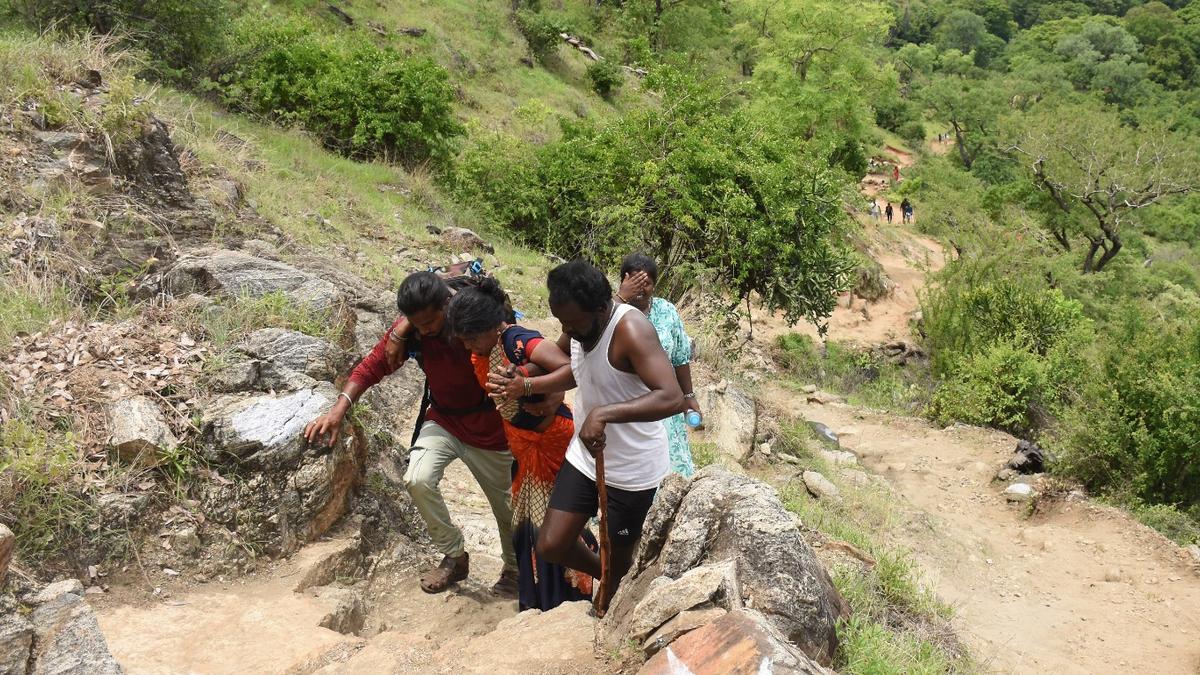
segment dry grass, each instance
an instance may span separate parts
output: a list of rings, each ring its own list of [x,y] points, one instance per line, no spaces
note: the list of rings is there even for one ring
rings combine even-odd
[[[111,157],[115,148],[137,136],[148,112],[147,101],[154,92],[138,85],[132,74],[137,64],[132,53],[119,48],[115,37],[100,35],[87,35],[69,40],[53,34],[34,37],[24,32],[0,32],[0,111],[11,114],[18,110],[32,111],[35,116],[40,115],[50,128],[92,133],[106,139]],[[79,95],[91,77],[91,71],[100,73],[106,92],[101,96]]]
[[[851,607],[852,617],[839,625],[840,646],[834,662],[840,673],[951,673],[974,672],[975,666],[949,623],[953,610],[936,598],[920,581],[920,573],[910,555],[887,544],[880,535],[896,525],[895,497],[888,488],[873,481],[853,481],[815,452],[820,444],[803,420],[781,421],[778,438],[779,449],[800,458],[804,469],[821,473],[838,487],[842,499],[833,502],[810,497],[797,477],[780,485],[780,496],[786,507],[796,513],[814,541],[826,542],[826,550],[839,548],[827,542],[844,542],[867,559],[836,557],[829,567],[836,586]],[[769,473],[763,477],[778,482],[778,476]]]

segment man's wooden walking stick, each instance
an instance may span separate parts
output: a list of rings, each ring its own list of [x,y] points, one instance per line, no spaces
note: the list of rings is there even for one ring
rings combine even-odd
[[[604,465],[604,453],[602,448],[595,456],[596,478],[600,515],[598,540],[600,549],[601,576],[598,591],[594,599],[594,609],[597,617],[603,617],[608,610],[611,581],[611,544],[609,540],[607,521],[608,505]]]

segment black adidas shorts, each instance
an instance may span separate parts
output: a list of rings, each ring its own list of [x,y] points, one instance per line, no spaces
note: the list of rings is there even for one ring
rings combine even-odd
[[[653,502],[657,488],[637,491],[627,491],[607,485],[608,507],[608,528],[610,540],[617,546],[632,546],[640,538],[646,516]],[[598,491],[596,483],[565,460],[558,474],[550,499],[549,507],[558,510],[592,516],[598,512]]]

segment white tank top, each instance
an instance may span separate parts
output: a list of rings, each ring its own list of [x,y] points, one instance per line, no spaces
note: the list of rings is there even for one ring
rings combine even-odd
[[[637,311],[631,305],[619,304],[596,346],[586,353],[578,341],[571,340],[571,367],[578,388],[575,393],[575,415],[576,432],[565,457],[569,463],[592,480],[596,478],[595,461],[579,439],[578,433],[591,409],[614,403],[628,401],[645,395],[651,391],[638,375],[621,371],[611,365],[608,354],[615,329],[629,311]],[[611,423],[606,425],[605,468],[606,485],[625,490],[645,490],[657,487],[669,471],[668,435],[661,421],[647,422]]]

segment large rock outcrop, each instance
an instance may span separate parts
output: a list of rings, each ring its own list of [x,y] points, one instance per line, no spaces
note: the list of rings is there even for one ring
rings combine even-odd
[[[735,462],[744,462],[753,452],[757,429],[757,403],[753,398],[731,383],[725,381],[699,390],[700,405],[704,413],[704,438],[715,443],[722,455],[727,456]]]
[[[327,382],[314,387],[280,394],[218,397],[204,413],[202,425],[205,458],[246,480],[212,488],[204,500],[212,510],[216,521],[236,528],[241,536],[266,543],[270,552],[290,552],[305,541],[322,534],[349,510],[365,471],[365,444],[349,425],[334,447],[309,443],[301,436],[305,425],[327,410],[336,399],[337,389]]]
[[[732,673],[784,675],[825,675],[833,673],[815,662],[789,641],[760,614],[751,610],[739,609],[728,613],[684,635],[651,658],[640,671],[638,675],[676,675],[680,673],[695,675],[726,675]]]
[[[13,606],[0,613],[0,672],[16,675],[118,675],[124,671],[109,651],[108,645],[92,610],[83,597],[83,586],[76,579],[51,584],[25,598],[28,614]]]
[[[818,664],[829,665],[838,644],[835,622],[849,611],[822,564],[803,537],[794,516],[786,510],[770,486],[761,482],[712,465],[688,480],[673,474],[665,481],[648,516],[637,558],[629,574],[624,579],[598,634],[603,646],[616,650],[634,640],[650,653],[664,645],[651,645],[657,631],[682,611],[719,607],[732,611],[747,609],[758,613],[790,643]]]
[[[180,257],[163,278],[163,289],[175,295],[185,295],[192,293],[258,297],[277,292],[283,293],[296,304],[318,310],[331,310],[343,302],[343,296],[333,283],[281,262],[256,257],[241,251],[203,249]]]
[[[265,328],[251,333],[238,347],[240,351],[278,367],[300,372],[319,380],[332,381],[345,366],[344,359],[339,349],[324,340],[295,331],[279,328]]]

